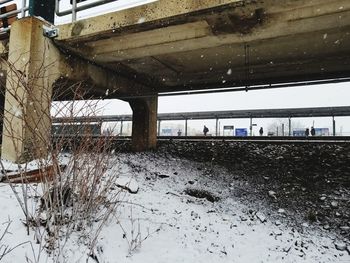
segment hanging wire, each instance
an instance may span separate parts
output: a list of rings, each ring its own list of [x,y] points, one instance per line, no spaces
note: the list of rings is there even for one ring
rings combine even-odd
[[[245,91],[248,92],[249,85],[248,85],[250,78],[250,47],[246,42],[244,45],[245,61],[245,79],[246,83],[245,87]]]

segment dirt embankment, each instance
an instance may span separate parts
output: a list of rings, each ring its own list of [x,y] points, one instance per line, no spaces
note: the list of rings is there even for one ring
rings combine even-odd
[[[173,155],[197,161],[224,165],[241,179],[247,180],[250,189],[255,190],[244,194],[244,199],[248,202],[255,200],[264,200],[273,208],[284,207],[288,209],[298,223],[307,222],[311,225],[322,228],[326,231],[334,231],[346,239],[350,239],[350,144],[323,144],[317,143],[289,144],[269,144],[246,142],[223,142],[211,141],[201,142],[179,141],[159,141],[158,152],[167,155]]]

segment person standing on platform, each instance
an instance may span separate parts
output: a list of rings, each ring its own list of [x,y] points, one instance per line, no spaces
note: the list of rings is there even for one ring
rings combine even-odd
[[[310,133],[309,130],[309,128],[306,128],[305,132],[305,136],[308,137]]]
[[[315,128],[313,127],[311,127],[311,135],[314,136],[315,136]]]
[[[205,137],[209,131],[209,129],[204,125],[203,131],[204,135]]]
[[[263,134],[263,127],[260,127],[259,134],[261,137]]]

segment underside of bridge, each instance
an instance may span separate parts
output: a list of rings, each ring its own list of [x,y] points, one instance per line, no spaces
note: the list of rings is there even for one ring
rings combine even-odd
[[[142,150],[156,147],[156,133],[157,94],[163,92],[245,86],[281,83],[350,77],[350,2],[346,0],[316,0],[312,1],[302,0],[208,0],[200,1],[160,0],[146,5],[95,17],[58,27],[59,31],[58,37],[53,40],[42,37],[42,25],[46,22],[33,18],[25,18],[14,23],[11,29],[8,54],[8,62],[25,76],[30,76],[44,68],[48,72],[42,75],[47,79],[42,83],[34,83],[40,91],[36,96],[43,94],[59,94],[58,99],[70,99],[76,94],[71,88],[73,83],[79,82],[85,98],[117,98],[121,96],[129,96],[128,100],[134,113],[133,132],[135,150]],[[23,88],[34,85],[27,77],[23,80],[9,69],[6,74],[12,78],[6,82],[5,116],[7,112],[14,114],[16,107],[20,104],[9,91],[18,89],[13,80],[13,75],[24,91],[20,95],[25,98],[28,91]],[[7,132],[11,122],[5,120],[2,153],[9,145]],[[21,101],[29,113],[33,114],[32,103],[26,99]],[[18,131],[19,137],[33,137],[33,132],[27,134]],[[29,123],[43,118],[37,114]],[[146,96],[146,98],[130,98],[136,95]],[[22,122],[20,128],[28,125]],[[47,107],[43,106],[43,112],[47,111]]]
[[[309,1],[301,0],[217,1],[179,1],[175,0],[165,1],[161,0],[147,5],[80,21],[73,24],[61,26],[59,36],[55,41],[58,45],[83,58],[132,79],[157,92],[267,84],[345,77],[350,76],[350,2],[345,0],[328,1],[324,0]],[[138,92],[129,89],[127,93]]]

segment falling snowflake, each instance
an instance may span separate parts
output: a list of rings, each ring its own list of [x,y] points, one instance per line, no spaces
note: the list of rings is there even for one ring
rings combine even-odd
[[[227,75],[231,75],[232,73],[232,69],[230,68],[229,70],[228,68]]]
[[[139,23],[143,23],[147,20],[143,17],[140,17],[137,22],[137,23],[141,24]]]

